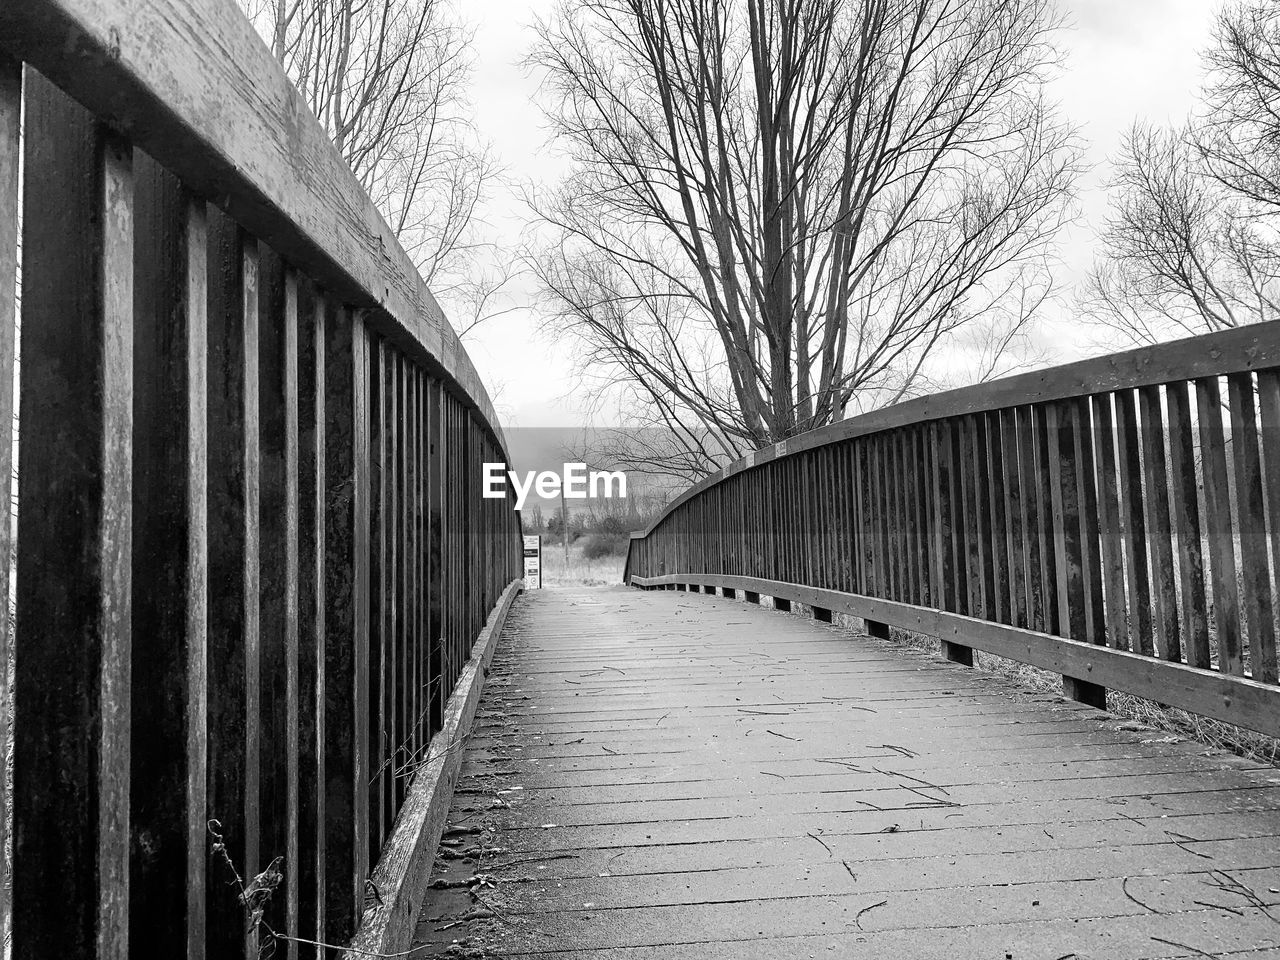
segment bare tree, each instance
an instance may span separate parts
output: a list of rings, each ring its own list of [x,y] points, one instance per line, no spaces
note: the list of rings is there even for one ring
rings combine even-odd
[[[482,239],[477,210],[499,172],[491,153],[477,140],[467,95],[471,71],[471,31],[456,17],[448,0],[242,0],[244,7],[418,267],[432,291],[466,317],[464,329],[489,316],[485,305],[497,295],[506,278],[497,283],[486,269],[488,246]]]
[[[1280,317],[1280,237],[1277,233],[1280,191],[1280,4],[1271,2],[1229,6],[1217,16],[1211,47],[1204,56],[1207,69],[1201,109],[1181,128],[1158,128],[1136,123],[1124,140],[1111,182],[1113,209],[1103,232],[1103,252],[1087,283],[1083,301],[1088,316],[1137,345]]]
[[[998,372],[1049,288],[1044,266],[1065,217],[1080,159],[1073,134],[1044,102],[1043,86],[1058,57],[1052,41],[1060,22],[1045,0],[563,0],[531,59],[544,76],[553,133],[576,167],[555,192],[530,198],[549,235],[533,261],[554,315],[583,345],[583,368],[599,390],[629,394],[631,412],[643,425],[667,428],[698,474],[747,449],[844,417],[849,409],[902,397],[968,363],[954,354],[978,343],[989,372]]]

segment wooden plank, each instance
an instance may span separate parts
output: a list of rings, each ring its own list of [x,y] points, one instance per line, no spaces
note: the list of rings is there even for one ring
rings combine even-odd
[[[209,459],[209,639],[208,808],[236,870],[251,877],[256,871],[259,840],[256,731],[258,712],[256,693],[258,645],[258,546],[257,533],[258,447],[257,335],[258,311],[256,243],[245,237],[237,226],[211,207],[209,217],[209,345],[208,448],[223,453]],[[211,856],[208,866],[208,954],[226,957],[251,950],[244,940],[244,916],[236,895],[227,886],[235,881],[225,860]]]
[[[1173,536],[1169,510],[1169,491],[1163,414],[1159,386],[1141,387],[1139,398],[1141,416],[1142,458],[1146,512],[1150,520],[1146,539],[1150,549],[1153,586],[1155,637],[1159,655],[1165,660],[1182,661],[1181,629],[1176,598],[1177,567],[1173,551]]]
[[[15,738],[13,813],[13,955],[18,958],[128,956],[129,946],[131,572],[134,190],[131,147],[41,77],[28,70],[25,109],[21,376],[22,442],[20,447],[15,709],[20,735]]]
[[[1182,636],[1187,664],[1199,667],[1208,667],[1210,663],[1208,624],[1202,553],[1202,536],[1197,494],[1196,452],[1192,438],[1190,409],[1186,382],[1176,382],[1166,386],[1172,485],[1172,510],[1176,523],[1181,583]]]
[[[325,526],[325,618],[327,633],[343,641],[326,644],[325,687],[326,863],[325,941],[332,944],[351,937],[362,906],[364,881],[369,872],[369,670],[368,653],[370,604],[369,591],[370,544],[369,529],[370,484],[368,342],[362,316],[342,308],[330,320],[325,337],[326,387],[325,455],[327,496]]]
[[[948,608],[957,612],[968,613],[971,609],[969,605],[970,560],[966,544],[967,519],[963,480],[963,425],[959,417],[944,422],[944,448],[948,463],[947,477],[948,487],[947,491],[952,562],[952,583],[954,606]]]
[[[438,381],[433,378],[428,382],[426,420],[427,446],[427,499],[426,508],[428,571],[426,590],[427,600],[428,670],[431,700],[429,731],[433,733],[441,727],[446,696],[443,683],[444,660],[443,655],[444,614],[442,604],[443,576],[443,516],[444,444],[442,404],[442,391]]]
[[[299,849],[297,863],[300,890],[298,936],[321,941],[324,933],[325,793],[324,731],[325,727],[325,532],[325,414],[324,341],[326,317],[332,308],[325,295],[305,283],[300,290],[299,383],[299,697]]]
[[[692,578],[694,583],[753,591],[825,608],[983,650],[1110,689],[1122,690],[1199,714],[1243,726],[1271,736],[1280,735],[1280,687],[1247,678],[1153,659],[1138,654],[1073,639],[1051,636],[977,618],[878,598],[844,594],[796,584],[742,577],[703,575]],[[671,575],[636,580],[643,587],[675,581]],[[680,582],[691,582],[686,574]]]
[[[1150,655],[1154,653],[1151,607],[1151,582],[1147,556],[1149,540],[1144,512],[1141,453],[1145,440],[1141,438],[1134,391],[1126,390],[1115,393],[1117,420],[1117,446],[1119,453],[1120,511],[1125,551],[1125,571],[1130,613],[1129,624],[1137,651]]]
[[[1058,635],[1084,640],[1090,637],[1086,623],[1084,567],[1080,517],[1081,511],[1076,464],[1079,448],[1076,435],[1077,423],[1069,404],[1051,404],[1047,409],[1046,433],[1050,447],[1048,463],[1052,495],[1052,521],[1054,562],[1057,573]]]
[[[18,247],[17,230],[21,197],[19,190],[19,169],[21,152],[22,64],[0,53],[0,595],[10,597],[13,550],[13,483],[14,373]],[[0,932],[11,929],[10,821],[11,799],[11,774],[7,761],[0,769],[0,824]],[[12,617],[0,618],[0,666],[6,695],[0,699],[0,757],[12,757],[13,708],[10,683],[13,643]]]
[[[140,152],[136,156],[136,182],[133,518],[132,580],[146,589],[137,589],[132,606],[131,725],[142,732],[131,752],[131,829],[135,853],[131,861],[130,892],[135,901],[154,905],[154,911],[131,910],[130,941],[201,959],[205,952],[206,797],[208,609],[207,379],[208,237],[205,204],[189,196],[173,177]]]
[[[965,604],[963,612],[971,616],[983,616],[985,612],[986,572],[981,549],[980,522],[978,514],[980,480],[976,473],[976,454],[978,445],[974,418],[959,418],[960,493],[963,522],[961,528],[961,550],[965,558]]]
[[[300,694],[300,516],[299,459],[299,319],[298,276],[295,269],[286,267],[283,322],[284,490],[284,606],[285,706],[285,931],[295,932],[299,930],[302,889],[300,885]],[[287,960],[297,960],[299,943],[291,939],[286,946]]]
[[[1106,643],[1120,649],[1130,649],[1124,569],[1124,555],[1121,531],[1119,482],[1115,451],[1115,435],[1110,395],[1096,394],[1090,400],[1092,408],[1094,460],[1097,467],[1098,530],[1101,560],[1100,579],[1104,585]]]
[[[1059,575],[1054,522],[1053,499],[1053,459],[1057,456],[1056,437],[1049,432],[1049,404],[1038,404],[1031,408],[1030,418],[1034,440],[1035,498],[1038,521],[1036,532],[1039,560],[1039,570],[1033,573],[1038,579],[1041,591],[1044,632],[1061,634],[1066,627],[1060,616],[1061,599],[1058,588]]]
[[[1204,479],[1204,494],[1219,666],[1222,671],[1241,674],[1244,670],[1234,539],[1234,528],[1231,517],[1229,483],[1222,415],[1222,400],[1218,377],[1206,377],[1195,381],[1200,444],[1199,453]]]
[[[391,574],[392,570],[390,536],[391,476],[390,463],[394,426],[390,413],[389,371],[390,349],[386,341],[379,337],[372,344],[370,385],[372,465],[370,482],[377,485],[371,499],[371,531],[373,554],[370,569],[371,596],[375,598],[370,627],[370,761],[372,771],[370,805],[371,844],[380,845],[389,828],[391,816],[390,783],[388,653],[390,646]]]
[[[984,414],[986,437],[985,449],[982,454],[987,475],[987,494],[988,560],[991,570],[991,601],[987,616],[1005,623],[1012,623],[1009,557],[1011,551],[1006,509],[1006,463],[1011,463],[1017,458],[1004,449],[1000,417],[998,413]]]
[[[1248,628],[1251,677],[1266,682],[1276,682],[1276,642],[1266,530],[1262,467],[1259,446],[1257,410],[1252,375],[1244,373],[1228,376],[1228,394],[1231,419],[1231,443],[1235,482],[1234,495],[1240,530],[1241,566],[1240,575]]]
[[[266,46],[237,6],[224,3],[189,4],[183,0],[33,0],[0,8],[0,47],[33,65],[147,151],[202,196],[214,197],[236,220],[348,305],[368,309],[371,323],[411,355],[443,374],[461,402],[476,409],[505,450],[501,431],[480,377],[407,253]],[[209,90],[225,91],[213,102]]]
[[[1075,446],[1076,487],[1079,500],[1080,539],[1085,608],[1085,628],[1088,639],[1096,643],[1105,643],[1105,615],[1103,597],[1103,574],[1100,549],[1099,511],[1090,405],[1087,397],[1080,397],[1072,401],[1067,401],[1072,422]]]
[[[285,395],[286,282],[284,262],[267,246],[258,244],[258,414],[260,449],[258,506],[256,512],[259,535],[259,711],[256,724],[260,758],[260,780],[257,794],[260,846],[259,870],[297,862],[288,858],[289,687],[296,682],[296,642],[294,647],[295,663],[290,666],[286,604],[289,592],[296,589],[296,561],[292,573],[293,585],[286,584],[287,520],[286,487],[288,480]],[[296,872],[289,869],[278,895],[263,905],[263,922],[275,931],[297,929],[287,925],[288,875]]]
[[[1003,471],[1006,550],[1005,568],[1007,572],[1009,597],[1009,621],[1013,626],[1030,627],[1025,564],[1024,511],[1023,499],[1026,494],[1021,468],[1023,458],[1018,435],[1018,410],[1008,409],[999,413],[1000,435],[1000,463]]]
[[[533,957],[550,943],[572,943],[575,956],[752,960],[805,955],[919,957],[983,956],[993,941],[1016,956],[1156,956],[1173,951],[1150,936],[1182,941],[1208,953],[1253,949],[1275,926],[1262,912],[1220,910],[1193,902],[1229,902],[1205,892],[1204,869],[1214,865],[1257,886],[1279,861],[1273,843],[1276,778],[1263,768],[1120,730],[1090,710],[1023,695],[1001,677],[972,685],[958,668],[887,644],[859,643],[797,618],[672,594],[569,590],[521,598],[520,643],[509,634],[496,651],[451,815],[453,849],[438,859],[419,931],[421,953],[447,953],[458,940],[475,952]],[[767,670],[769,717],[739,713],[745,688]],[[499,924],[475,909],[465,881],[480,872],[495,882],[481,897],[513,922]],[[586,721],[579,705],[584,697],[616,703],[607,721]],[[563,683],[586,660],[599,669],[578,686]],[[916,685],[911,699],[900,692],[904,672]],[[690,636],[697,636],[697,659],[685,659]]]
[[[1257,380],[1265,469],[1272,478],[1280,474],[1280,371],[1269,370],[1258,373]],[[1269,517],[1269,534],[1272,558],[1271,581],[1273,604],[1280,604],[1280,484],[1273,480],[1265,484],[1267,510]]]

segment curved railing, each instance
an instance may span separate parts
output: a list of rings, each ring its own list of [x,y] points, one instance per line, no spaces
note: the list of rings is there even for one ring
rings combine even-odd
[[[509,503],[480,498],[481,464],[506,458],[502,431],[471,363],[419,275],[312,115],[232,0],[25,0],[0,6],[0,426],[12,423],[16,274],[21,257],[20,470],[16,554],[16,626],[0,628],[0,663],[16,648],[14,729],[13,946],[16,957],[161,956],[256,956],[266,930],[281,934],[275,955],[316,954],[315,942],[346,943],[367,906],[411,925],[412,903],[368,880],[417,775],[458,761],[429,753],[451,692],[488,617],[511,600],[520,572],[520,521]],[[10,435],[0,436],[0,590],[10,585]]]
[[[837,423],[758,451],[683,492],[647,530],[632,534],[626,576],[633,585],[773,596],[780,608],[804,602],[823,620],[835,609],[866,619],[873,634],[886,635],[889,625],[941,638],[949,658],[969,663],[976,648],[1061,673],[1068,694],[1100,706],[1109,687],[1280,737],[1280,699],[1276,663],[1276,617],[1280,586],[1280,322],[1271,322],[1094,359],[928,396]]]

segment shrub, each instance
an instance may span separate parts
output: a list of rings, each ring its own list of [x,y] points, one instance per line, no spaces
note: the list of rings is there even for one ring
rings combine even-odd
[[[583,551],[584,559],[593,560],[609,556],[620,556],[625,552],[628,538],[622,534],[610,533],[594,533],[586,536]]]

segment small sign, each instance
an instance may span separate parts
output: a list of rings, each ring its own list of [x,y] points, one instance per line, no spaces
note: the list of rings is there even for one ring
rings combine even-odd
[[[523,539],[524,569],[525,589],[542,589],[541,550],[541,535],[525,535]]]

